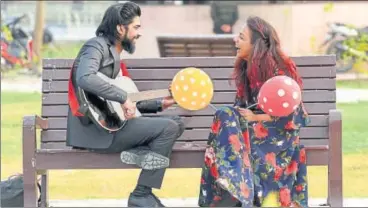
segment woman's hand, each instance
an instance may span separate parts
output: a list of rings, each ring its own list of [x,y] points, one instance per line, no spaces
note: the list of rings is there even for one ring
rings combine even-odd
[[[172,98],[174,97],[168,96],[170,97],[165,97],[162,101],[162,108],[163,110],[166,109],[176,103],[174,99]]]
[[[163,110],[166,109],[171,106],[175,104],[176,103],[172,96],[167,96],[169,97],[165,97],[162,101],[162,108]],[[172,86],[171,82],[168,88],[168,89],[171,95]]]
[[[242,108],[238,108],[239,113],[248,121],[257,121],[258,119],[256,114],[254,114],[251,110]]]
[[[239,112],[246,120],[251,121],[272,121],[272,118],[267,114],[254,114],[251,110],[242,108],[237,108]]]

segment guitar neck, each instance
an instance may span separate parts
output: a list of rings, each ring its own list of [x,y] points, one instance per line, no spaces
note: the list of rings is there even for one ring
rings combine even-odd
[[[131,100],[133,102],[138,102],[138,101],[154,99],[168,97],[166,96],[171,96],[171,94],[169,90],[167,89],[161,89],[159,90],[150,90],[138,92],[130,93],[129,92],[128,96]]]

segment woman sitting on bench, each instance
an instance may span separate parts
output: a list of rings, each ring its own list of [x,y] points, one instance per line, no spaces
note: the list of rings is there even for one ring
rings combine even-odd
[[[301,79],[297,73],[296,67],[292,60],[282,52],[279,39],[275,30],[270,24],[258,17],[249,17],[243,29],[234,41],[237,48],[237,55],[235,64],[234,75],[237,91],[234,107],[222,107],[216,111],[208,141],[202,173],[200,187],[199,206],[210,206],[223,207],[238,206],[249,207],[266,205],[265,202],[269,200],[268,196],[273,196],[275,206],[291,206],[308,207],[306,159],[305,148],[299,144],[299,135],[300,127],[306,125],[308,116],[302,104],[290,115],[285,117],[271,117],[257,107],[246,109],[247,107],[257,103],[257,95],[260,88],[265,81],[276,75],[286,75],[292,78],[302,87]]]

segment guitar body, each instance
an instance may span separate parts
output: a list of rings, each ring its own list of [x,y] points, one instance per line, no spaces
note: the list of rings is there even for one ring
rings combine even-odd
[[[139,91],[137,87],[133,81],[128,77],[124,76],[119,76],[115,79],[110,79],[108,82],[113,85],[127,92],[129,94],[128,95],[132,93],[138,93]],[[108,102],[108,105],[111,105],[113,109],[122,121],[125,121],[126,119],[124,115],[124,113],[120,103],[113,101],[108,100],[105,102]],[[141,114],[137,108],[135,117],[139,117],[142,115]]]
[[[108,77],[101,73],[98,73],[99,76],[107,82],[127,92],[129,94],[127,95],[134,93],[138,93],[139,91],[132,79],[126,76],[123,76],[119,73],[117,77],[114,79]],[[123,121],[127,120],[126,119],[121,105],[119,102],[112,101],[110,100],[106,100],[107,103],[110,107],[110,111],[115,112],[119,118]],[[136,117],[140,117],[142,113],[140,113],[137,108],[136,113]]]
[[[117,131],[122,128],[126,120],[121,104],[117,102],[98,97],[106,103],[107,108],[107,112],[103,112],[92,105],[89,105],[89,109],[93,118],[94,122],[101,127],[111,132]],[[133,102],[139,102],[137,101],[152,99],[170,96],[171,94],[168,89],[158,90],[151,90],[140,92],[135,84],[131,78],[124,76],[122,76],[120,72],[115,79],[110,78],[103,74],[98,71],[97,75],[107,82],[127,92],[128,94],[128,98]],[[112,122],[107,122],[107,114],[115,118],[112,119],[118,120],[112,128],[111,125],[106,124]],[[135,117],[139,117],[143,115],[136,109]],[[103,114],[103,116],[100,115]]]

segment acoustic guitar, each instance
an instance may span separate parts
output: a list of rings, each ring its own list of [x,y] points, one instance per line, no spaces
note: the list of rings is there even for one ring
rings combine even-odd
[[[98,71],[97,75],[104,80],[109,83],[127,92],[128,93],[128,97],[133,103],[141,101],[159,98],[163,98],[172,95],[169,89],[150,90],[144,91],[139,91],[137,87],[131,78],[124,76],[122,76],[120,72],[115,79],[113,79],[99,72]],[[109,115],[114,115],[116,120],[118,119],[117,123],[117,127],[111,127],[111,125],[107,125],[107,121],[103,118],[97,113],[97,109],[90,106],[89,109],[95,122],[99,124],[103,128],[109,131],[116,131],[122,128],[123,126],[118,124],[123,124],[126,119],[121,104],[117,102],[105,99],[100,97],[106,104]],[[137,108],[135,117],[139,117],[142,115]]]
[[[197,68],[189,67],[181,70],[175,75],[172,81],[172,92],[168,89],[139,91],[133,80],[128,77],[122,75],[121,70],[115,79],[110,78],[101,73],[98,72],[97,75],[107,82],[127,92],[128,93],[128,97],[132,102],[136,102],[172,96],[179,106],[187,110],[201,110],[209,105],[216,109],[211,103],[214,92],[212,80],[205,72]],[[96,105],[88,105],[90,116],[94,123],[109,131],[116,131],[122,128],[126,120],[121,104],[117,102],[98,97],[97,100]],[[140,117],[141,113],[136,109],[136,117]],[[92,99],[96,100],[94,96]]]

